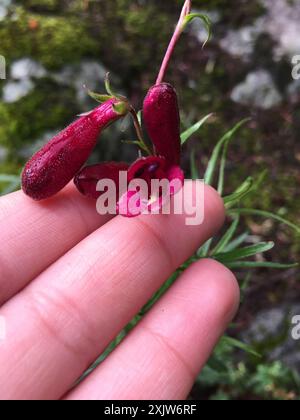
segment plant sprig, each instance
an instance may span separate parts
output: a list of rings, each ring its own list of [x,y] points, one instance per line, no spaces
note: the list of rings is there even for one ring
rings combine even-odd
[[[182,9],[180,17],[175,30],[172,37],[166,52],[155,84],[159,84],[163,82],[169,63],[174,52],[176,46],[183,32],[186,28],[190,22],[192,22],[195,18],[199,18],[203,21],[204,25],[208,32],[208,36],[206,40],[203,45],[203,48],[211,37],[212,33],[212,25],[210,20],[208,16],[203,14],[197,13],[191,13],[192,4],[192,0],[186,0]]]

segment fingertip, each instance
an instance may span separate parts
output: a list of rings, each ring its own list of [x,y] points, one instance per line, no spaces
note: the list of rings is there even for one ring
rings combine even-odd
[[[222,198],[219,194],[212,186],[205,184],[205,193],[206,205],[205,210],[206,212],[205,217],[211,217],[214,221],[218,230],[222,227],[225,221],[226,213],[223,199]]]
[[[203,259],[193,264],[189,269],[190,270],[195,270],[194,276],[201,272],[201,277],[207,279],[207,292],[215,303],[215,315],[221,320],[226,323],[230,322],[234,317],[238,309],[240,302],[240,290],[238,282],[235,275],[227,267],[215,260],[210,258],[206,259]]]

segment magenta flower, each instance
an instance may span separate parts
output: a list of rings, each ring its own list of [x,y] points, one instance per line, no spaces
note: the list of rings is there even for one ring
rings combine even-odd
[[[181,144],[180,135],[180,119],[178,102],[176,92],[172,85],[165,83],[160,83],[160,84],[153,86],[149,91],[144,101],[143,112],[143,118],[148,133],[154,145],[157,154],[166,158],[171,164],[180,165]]]
[[[91,154],[96,145],[98,137],[102,130],[112,123],[126,115],[129,111],[129,105],[125,102],[121,102],[115,98],[111,98],[92,111],[82,116],[75,121],[51,140],[28,161],[22,173],[22,188],[25,193],[35,200],[42,200],[51,197],[57,193],[69,183],[84,164]],[[121,104],[123,106],[122,110],[116,110],[115,107]]]
[[[146,212],[158,212],[168,200],[182,188],[184,181],[184,175],[179,165],[180,161],[180,119],[176,92],[171,85],[163,83],[150,89],[144,103],[144,116],[145,124],[154,147],[153,155],[139,158],[130,166],[126,164],[113,162],[99,164],[83,168],[76,176],[74,182],[80,192],[86,196],[96,199],[101,196],[101,192],[96,190],[97,182],[104,179],[109,179],[115,182],[118,198],[116,212],[127,217],[134,217]],[[127,171],[127,191],[120,191],[119,176],[121,171]],[[169,182],[164,184],[163,180]]]
[[[134,217],[146,212],[150,213],[159,211],[172,195],[176,194],[182,187],[184,182],[184,176],[183,172],[179,166],[171,165],[165,158],[161,157],[150,156],[146,158],[141,158],[134,162],[128,170],[128,190],[121,197],[117,205],[118,214],[128,217]],[[147,188],[143,191],[130,187],[133,180],[138,183],[138,179],[144,181]],[[168,181],[165,188],[163,188],[163,180]]]
[[[119,196],[119,175],[120,171],[127,171],[129,167],[128,163],[118,162],[106,162],[98,164],[84,167],[76,176],[74,179],[74,182],[78,190],[84,195],[90,198],[97,199],[104,193],[97,190],[97,185],[99,180],[104,179],[110,179],[115,183],[117,196]]]

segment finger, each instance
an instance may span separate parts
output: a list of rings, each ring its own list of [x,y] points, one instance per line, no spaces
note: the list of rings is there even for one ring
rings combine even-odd
[[[78,193],[73,186],[69,186],[54,198],[41,203],[34,202],[20,191],[0,198],[0,220],[1,242],[0,267],[0,305],[19,291],[42,271],[93,231],[106,222],[109,218],[99,216],[95,210],[96,205],[93,201],[87,200]]]
[[[239,289],[235,278],[231,272],[220,264],[212,260],[204,260],[190,267],[167,293],[124,341],[93,374],[74,390],[67,398],[72,400],[125,399],[178,400],[185,399],[188,395],[200,370],[208,359],[213,349],[235,314],[239,303]]]
[[[132,318],[175,269],[180,265],[204,242],[215,233],[224,221],[224,207],[221,199],[213,189],[205,187],[205,221],[201,226],[186,226],[186,215],[153,216],[131,219],[115,218],[87,238],[54,264],[19,295],[14,298],[4,306],[1,313],[7,320],[8,337],[2,346],[0,357],[0,395],[7,397],[29,398],[58,398],[65,394],[72,384],[97,357],[117,334]],[[189,190],[193,184],[187,184],[184,190]]]

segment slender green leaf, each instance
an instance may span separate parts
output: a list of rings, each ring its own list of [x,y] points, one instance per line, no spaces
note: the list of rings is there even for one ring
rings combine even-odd
[[[237,124],[222,137],[217,144],[213,152],[210,160],[208,164],[204,179],[206,184],[211,185],[212,183],[216,168],[223,146],[228,142],[229,143],[233,138],[233,137],[236,133],[244,124],[250,120],[249,118],[248,118],[241,121]]]
[[[249,232],[246,232],[240,235],[235,239],[228,244],[223,250],[224,252],[228,252],[233,250],[237,248],[246,241],[246,240],[249,236]]]
[[[254,184],[254,180],[252,177],[248,177],[244,183],[232,194],[226,197],[224,197],[224,203],[226,208],[230,205],[234,204],[240,201],[252,191],[252,188]]]
[[[186,143],[188,139],[192,137],[196,132],[200,130],[200,129],[211,116],[212,118],[213,113],[209,114],[203,118],[191,127],[181,134],[181,143],[182,145]]]
[[[208,34],[207,38],[204,43],[203,46],[203,48],[210,39],[211,39],[212,33],[212,23],[210,19],[207,15],[199,13],[189,13],[185,18],[182,26],[182,30],[184,30],[187,26],[190,23],[196,18],[197,18],[201,19],[204,24],[206,30]]]
[[[268,172],[267,170],[264,170],[258,177],[255,181],[252,177],[248,177],[246,181],[231,195],[224,198],[225,205],[227,210],[234,206],[236,204],[244,198],[250,194],[257,191],[265,179]]]
[[[99,94],[95,92],[88,90],[88,95],[93,99],[100,103],[103,103],[113,98],[112,96],[104,94]],[[81,114],[81,116],[83,116],[87,115],[92,112],[91,110],[89,113]]]
[[[230,252],[222,253],[214,255],[214,258],[219,261],[225,263],[246,258],[253,256],[257,254],[266,252],[273,248],[275,246],[274,242],[261,242],[261,243],[242,248],[231,251]]]
[[[236,214],[245,215],[259,216],[267,218],[270,218],[286,225],[293,229],[297,234],[300,234],[300,226],[296,225],[282,217],[271,212],[260,210],[248,208],[240,208],[236,209],[230,209],[227,213],[232,215]]]
[[[137,113],[138,123],[139,121],[140,126],[142,126],[142,110],[139,110]]]
[[[229,142],[228,142],[224,144],[223,150],[220,165],[219,176],[218,187],[218,191],[221,196],[223,195],[225,180],[225,175],[226,161],[228,152]]]
[[[5,182],[3,183],[12,182],[18,182],[20,179],[20,177],[16,175],[2,174],[0,174],[0,182]]]
[[[229,228],[221,239],[216,246],[212,252],[212,255],[214,255],[222,252],[224,249],[229,243],[233,237],[237,229],[240,219],[240,218],[241,217],[237,216]]]
[[[112,97],[118,97],[112,89],[110,79],[110,73],[108,73],[110,72],[106,73],[104,80],[106,92]]]
[[[193,149],[191,153],[190,159],[191,171],[191,175],[193,180],[199,179],[200,177],[199,171],[197,167],[196,159],[195,154],[195,150]]]
[[[234,347],[243,351],[256,357],[260,358],[263,357],[250,346],[238,340],[228,336],[224,336],[222,339],[223,342],[231,347]]]
[[[280,269],[284,269],[295,268],[299,266],[299,263],[292,263],[286,264],[269,262],[265,262],[245,261],[237,261],[233,262],[227,263],[226,264],[227,267],[232,269],[243,268],[261,268]]]
[[[203,258],[208,256],[212,242],[213,242],[213,238],[211,238],[198,250],[197,255],[199,258]]]

